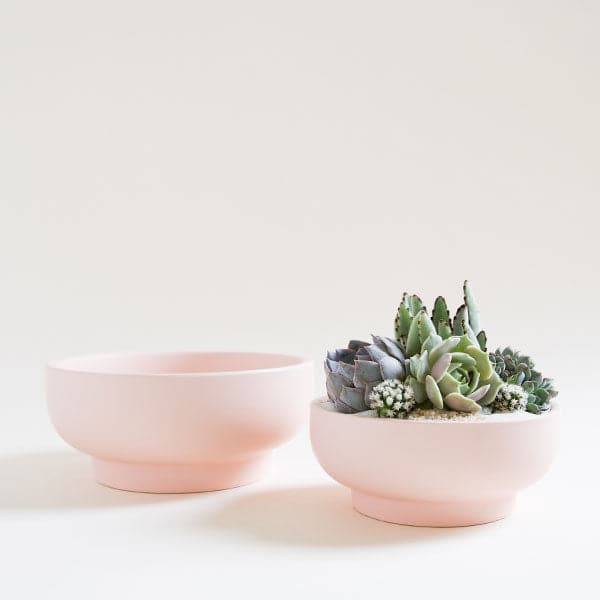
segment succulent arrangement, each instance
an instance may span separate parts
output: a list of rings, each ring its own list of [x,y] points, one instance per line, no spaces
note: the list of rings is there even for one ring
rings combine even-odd
[[[441,295],[435,300],[431,316],[418,295],[404,294],[395,317],[395,339],[372,335],[372,343],[352,339],[346,348],[328,352],[325,361],[326,382],[328,398],[339,412],[352,413],[370,411],[377,417],[404,418],[415,409],[480,413],[527,411],[537,415],[551,408],[551,401],[557,394],[552,382],[535,369],[533,359],[509,348],[488,353],[486,332],[481,328],[479,313],[469,284],[465,280],[463,288],[464,301],[452,318],[445,300]]]

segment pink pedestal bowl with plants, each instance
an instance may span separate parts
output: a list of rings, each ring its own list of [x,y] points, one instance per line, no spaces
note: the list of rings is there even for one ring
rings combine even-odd
[[[395,319],[395,338],[373,336],[372,342],[353,340],[345,348],[328,353],[325,363],[328,396],[313,403],[311,411],[311,441],[318,461],[332,477],[351,490],[354,508],[369,517],[400,524],[432,526],[458,526],[484,523],[500,519],[511,513],[517,493],[542,477],[551,465],[558,448],[560,411],[554,400],[556,393],[552,382],[535,369],[532,359],[509,348],[488,353],[486,333],[481,329],[478,310],[468,282],[464,285],[464,302],[451,319],[444,297],[437,297],[431,315],[417,295],[404,295]]]
[[[268,464],[271,450],[290,439],[304,423],[313,391],[312,361],[303,358],[278,354],[192,352],[188,353],[132,354],[104,355],[68,359],[51,363],[47,369],[47,400],[51,419],[58,433],[71,445],[92,457],[96,481],[108,486],[133,491],[170,493],[207,491],[235,487],[256,481],[264,472]]]

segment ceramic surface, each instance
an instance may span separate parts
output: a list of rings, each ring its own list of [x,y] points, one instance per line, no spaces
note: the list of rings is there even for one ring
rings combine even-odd
[[[68,443],[93,457],[95,477],[101,483],[121,489],[149,492],[190,492],[216,490],[243,485],[258,479],[265,470],[271,449],[290,439],[304,422],[313,391],[313,373],[311,360],[287,355],[248,353],[195,353],[102,355],[67,359],[49,364],[47,368],[47,398],[50,417],[57,431]]]
[[[457,526],[479,524],[501,519],[511,512],[516,494],[542,477],[550,467],[558,449],[560,408],[556,406],[544,415],[531,415],[517,420],[442,422],[372,418],[340,413],[323,408],[320,400],[311,405],[311,440],[316,457],[329,475],[343,485],[351,489],[354,507],[361,513],[380,520],[409,525],[438,526]]]

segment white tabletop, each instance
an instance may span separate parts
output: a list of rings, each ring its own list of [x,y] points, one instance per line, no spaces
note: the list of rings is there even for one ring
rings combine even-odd
[[[505,520],[484,526],[450,529],[417,528],[385,524],[354,513],[348,492],[327,477],[312,456],[307,431],[275,453],[271,474],[258,484],[223,492],[185,495],[160,495],[129,493],[106,488],[92,482],[89,459],[57,441],[46,447],[5,447],[0,460],[0,529],[2,533],[0,590],[11,591],[5,598],[105,599],[111,597],[173,598],[177,596],[212,597],[243,595],[294,598],[333,596],[343,598],[383,597],[393,592],[413,598],[451,597],[504,599],[512,596],[546,598],[597,598],[597,538],[599,531],[597,450],[598,420],[575,417],[565,411],[563,444],[559,459],[544,480],[520,495],[514,514]]]

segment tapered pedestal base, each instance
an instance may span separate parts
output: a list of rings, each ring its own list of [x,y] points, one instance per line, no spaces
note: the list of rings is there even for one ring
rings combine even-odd
[[[352,497],[354,508],[363,515],[383,521],[404,525],[438,527],[451,527],[475,525],[499,520],[510,514],[514,505],[514,496],[458,502],[432,502],[426,501],[393,499],[375,496],[352,490]]]
[[[256,459],[237,463],[178,465],[130,463],[93,459],[94,475],[97,482],[110,487],[130,491],[156,493],[185,493],[221,490],[245,485],[257,481],[268,469],[269,455]]]

